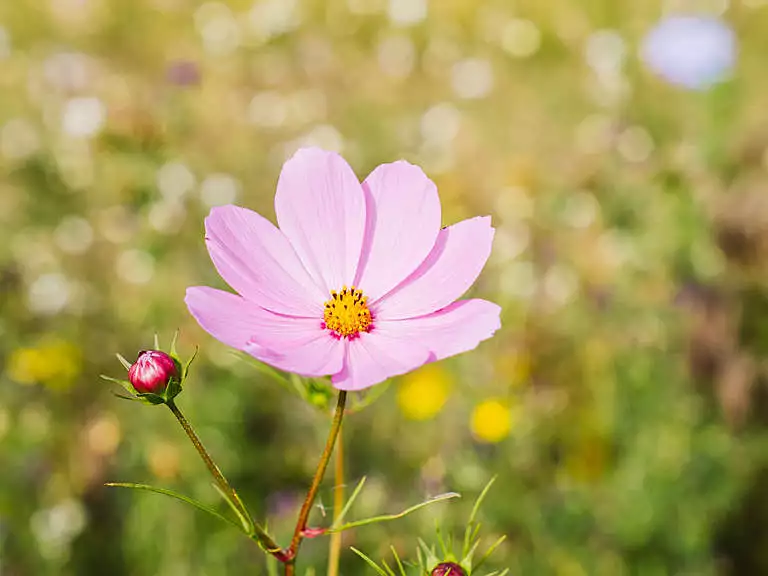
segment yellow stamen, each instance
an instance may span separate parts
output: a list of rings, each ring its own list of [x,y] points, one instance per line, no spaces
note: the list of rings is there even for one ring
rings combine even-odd
[[[362,332],[368,332],[372,326],[372,315],[367,306],[367,297],[363,296],[362,291],[357,289],[353,286],[348,289],[345,285],[341,291],[331,291],[331,298],[324,305],[324,323],[326,328],[339,338],[354,338]]]

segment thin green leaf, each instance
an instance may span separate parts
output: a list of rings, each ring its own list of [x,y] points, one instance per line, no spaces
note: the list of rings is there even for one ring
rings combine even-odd
[[[469,566],[472,567],[473,557],[480,543],[479,539],[475,540],[474,539],[474,543],[466,555],[464,555],[464,561],[468,562]]]
[[[346,515],[355,501],[362,489],[365,483],[367,478],[363,476],[348,500],[343,508],[338,515],[336,519],[331,527],[331,529],[338,527],[344,519]]]
[[[445,541],[443,538],[442,531],[438,522],[436,522],[435,525],[436,533],[438,541],[443,557],[448,557],[449,553],[449,546],[447,546]]]
[[[472,534],[472,539],[473,541],[479,537],[479,533],[481,529],[481,525],[480,523],[476,523],[475,522],[474,527]]]
[[[200,348],[196,346],[194,351],[192,355],[186,363],[183,368],[182,381],[187,379],[190,366],[197,356]]]
[[[242,529],[237,523],[221,514],[212,508],[191,498],[171,490],[144,484],[128,483],[118,483],[106,483],[105,486],[112,487],[128,488],[147,491],[165,495],[176,499],[191,505],[201,510],[210,514],[218,519],[231,525],[240,530]]]
[[[397,552],[394,546],[390,544],[390,548],[395,559],[397,563],[398,568],[400,572],[400,576],[407,576],[405,570]]]
[[[116,397],[120,399],[136,402],[144,403],[148,403],[144,400],[140,398],[128,396],[126,396],[122,394],[117,393],[113,391],[112,394]]]
[[[477,499],[474,505],[469,519],[469,524],[474,523],[478,512],[481,505],[490,489],[495,482],[498,476],[493,476],[490,480],[486,485]]]
[[[427,546],[426,542],[422,539],[418,537],[419,549],[423,550],[427,556],[434,555],[433,549],[431,547]]]
[[[100,375],[100,378],[111,383],[117,384],[124,388],[128,394],[132,397],[137,398],[136,392],[131,383],[127,381],[114,378],[104,375]]]
[[[159,337],[157,333],[155,333],[154,336],[154,349],[156,350],[160,350]]]
[[[446,493],[434,497],[428,500],[412,506],[401,512],[394,514],[382,515],[366,519],[351,522],[335,527],[329,528],[328,533],[339,532],[352,528],[377,523],[395,520],[402,518],[429,505],[455,498],[460,497],[459,493]]]
[[[252,520],[241,511],[239,502],[234,502],[217,484],[213,483],[212,485],[234,512],[240,521],[244,532],[249,535],[253,534],[253,525]]]
[[[462,552],[462,558],[466,557],[470,544],[470,540],[472,528],[473,525],[468,523],[465,528],[463,541]]]
[[[130,386],[130,383],[128,381],[124,380],[117,379],[106,375],[101,374],[99,377],[104,380],[110,382],[119,384],[123,386]]]
[[[493,476],[486,485],[476,500],[474,505],[465,531],[464,540],[462,551],[462,556],[466,558],[468,554],[473,542],[477,536],[479,529],[479,525],[476,525],[476,517],[479,511],[481,505],[488,493],[492,485],[495,483],[497,476]],[[474,534],[472,534],[473,528],[474,530]]]
[[[130,370],[132,364],[125,359],[121,354],[117,353],[116,355],[118,359],[123,366],[126,370]]]
[[[381,576],[388,576],[386,572],[382,569],[371,559],[362,552],[354,547],[349,548],[360,557],[372,568]]]
[[[388,564],[384,558],[382,561],[385,571],[387,572],[388,576],[397,576],[392,569]]]
[[[492,544],[486,552],[480,559],[476,565],[474,566],[474,570],[478,569],[490,556],[497,548],[500,545],[505,541],[507,537],[506,535],[502,535]]]
[[[418,540],[419,546],[417,549],[417,554],[421,565],[425,570],[425,571],[439,563],[439,561],[435,553],[433,548],[427,546],[427,545],[420,537]]]

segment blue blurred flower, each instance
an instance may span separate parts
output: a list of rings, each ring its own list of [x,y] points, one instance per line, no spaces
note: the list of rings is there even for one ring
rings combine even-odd
[[[689,89],[700,90],[708,88],[714,84],[728,78],[736,60],[737,48],[737,40],[731,27],[720,19],[708,16],[679,15],[665,18],[649,31],[643,40],[641,48],[641,58],[649,68],[669,82]]]

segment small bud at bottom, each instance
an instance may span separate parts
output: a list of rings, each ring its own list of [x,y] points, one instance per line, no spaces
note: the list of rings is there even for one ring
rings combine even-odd
[[[431,576],[467,576],[466,571],[458,564],[451,562],[444,562],[437,565],[431,572]]]

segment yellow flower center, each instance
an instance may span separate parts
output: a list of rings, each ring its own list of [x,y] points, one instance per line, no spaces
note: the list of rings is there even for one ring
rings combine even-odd
[[[331,291],[331,298],[324,305],[324,327],[331,331],[333,335],[339,338],[345,338],[352,339],[356,337],[362,332],[368,332],[372,327],[372,315],[366,304],[367,299],[362,292],[354,287],[348,288],[344,286],[341,291]]]

